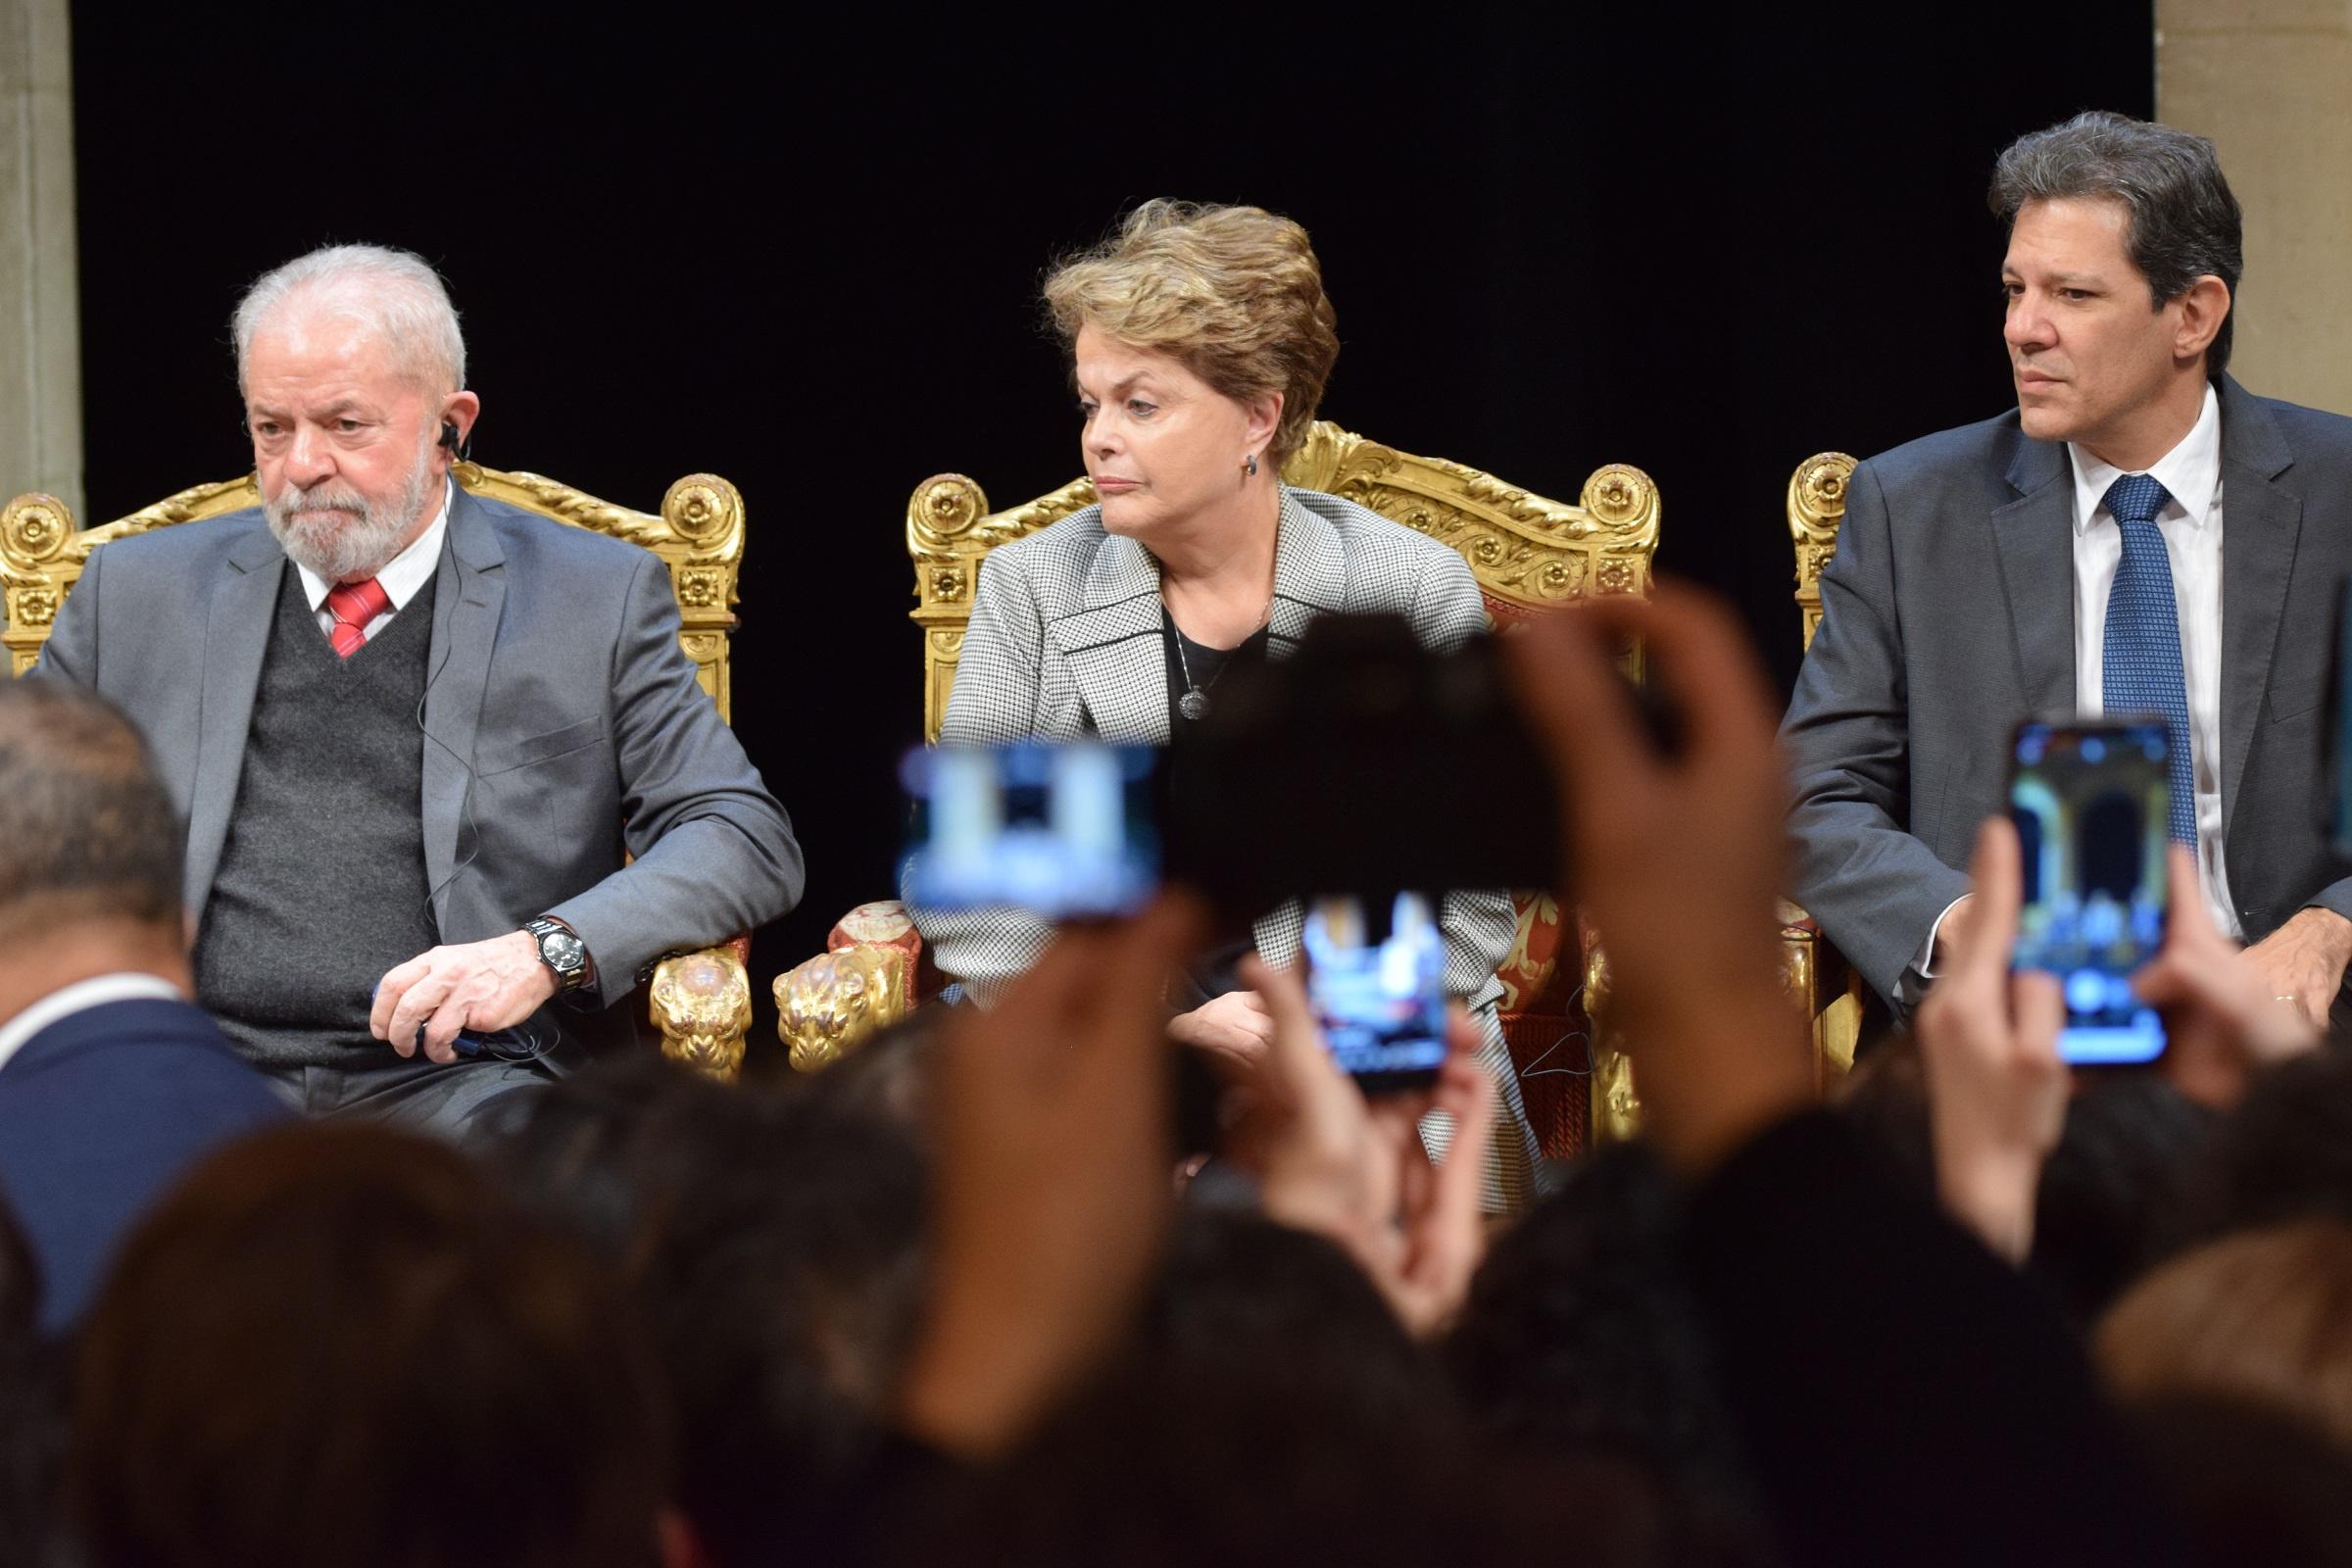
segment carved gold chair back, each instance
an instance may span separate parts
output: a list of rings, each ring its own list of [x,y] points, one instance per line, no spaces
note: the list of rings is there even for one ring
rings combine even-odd
[[[697,665],[699,679],[723,715],[731,718],[731,681],[728,651],[744,538],[744,504],[734,485],[713,474],[691,474],[670,486],[659,514],[631,511],[543,476],[461,463],[454,472],[466,491],[639,545],[659,555],[668,568],[682,618],[681,644]],[[12,673],[21,674],[36,661],[58,611],[81,573],[89,553],[113,539],[256,507],[261,499],[254,475],[190,488],[118,520],[77,532],[68,507],[46,494],[22,494],[0,511],[0,591],[5,593],[6,624],[0,639],[9,650]]]
[[[1782,910],[1787,966],[1785,977],[1812,1023],[1817,1072],[1825,1086],[1851,1067],[1863,1023],[1864,995],[1861,981],[1800,907],[1785,903]],[[1785,499],[1786,519],[1795,556],[1795,599],[1800,611],[1802,643],[1808,649],[1823,617],[1818,580],[1834,557],[1846,504],[1847,488],[1858,460],[1842,452],[1829,451],[1808,458],[1793,470]]]
[[[1283,469],[1286,483],[1341,496],[1455,548],[1470,565],[1497,626],[1591,594],[1646,594],[1649,585],[1660,515],[1658,489],[1642,470],[1622,465],[1604,466],[1588,477],[1578,506],[1555,503],[1464,465],[1412,455],[1318,420]],[[924,481],[912,494],[906,514],[906,542],[915,571],[916,608],[909,615],[923,628],[926,736],[936,741],[953,685],[981,563],[994,547],[1041,529],[1096,502],[1092,481],[1081,479],[1012,509],[992,513],[977,481],[948,472]]]
[[[1589,595],[1647,594],[1658,536],[1661,503],[1655,483],[1638,467],[1612,464],[1591,473],[1575,506],[1553,501],[1458,463],[1411,454],[1319,420],[1283,470],[1288,484],[1338,495],[1452,547],[1468,564],[1497,629]],[[1617,1097],[1631,1107],[1630,1079],[1581,1004],[1590,945],[1553,896],[1528,893],[1517,899],[1519,927],[1513,951],[1501,967],[1503,1032],[1524,1068],[1527,1108],[1547,1153],[1565,1155],[1584,1144],[1600,1107],[1587,1097],[1594,1084],[1623,1083]],[[954,683],[981,565],[990,550],[1053,524],[1097,500],[1085,478],[1006,511],[992,512],[977,481],[949,472],[918,485],[907,506],[906,542],[915,571],[916,620],[924,638],[924,711],[927,737],[936,741]],[[912,1000],[914,979],[899,977],[915,950],[884,906],[866,906],[851,918],[903,948],[899,968],[844,979],[845,955],[876,941],[837,927],[833,950],[799,981],[789,974],[776,988],[796,1061],[822,1062],[853,1047],[878,996],[898,995],[884,1014],[894,1015]],[[1584,1040],[1590,1040],[1597,1071],[1586,1072]],[[1628,655],[1629,672],[1640,675],[1639,649]]]
[[[692,473],[670,486],[658,515],[625,509],[538,474],[495,470],[469,462],[455,466],[457,480],[467,492],[642,546],[663,559],[681,612],[681,645],[696,664],[699,682],[731,720],[730,642],[745,535],[745,506],[736,486],[713,474]],[[261,504],[257,481],[248,476],[197,486],[105,525],[76,532],[70,509],[50,495],[21,494],[0,511],[0,601],[6,615],[0,633],[12,674],[21,675],[36,662],[57,615],[94,550],[117,538],[224,514]],[[650,1006],[666,1054],[715,1076],[732,1077],[740,1066],[751,1012],[743,938],[729,945],[663,960],[650,987]]]

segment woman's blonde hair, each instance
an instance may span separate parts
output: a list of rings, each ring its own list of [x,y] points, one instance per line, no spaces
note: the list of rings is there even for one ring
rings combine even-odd
[[[2132,1402],[2178,1395],[2214,1396],[2250,1401],[2303,1419],[2342,1444],[2352,1444],[2352,1223],[2321,1216],[2228,1236],[2170,1261],[2143,1278],[2110,1309],[2094,1336],[2095,1357],[2113,1393]]]
[[[1334,308],[1323,290],[1319,262],[1301,225],[1255,207],[1207,206],[1155,199],[1138,207],[1103,244],[1056,265],[1043,292],[1055,328],[1068,346],[1088,324],[1122,343],[1171,353],[1216,391],[1239,402],[1279,392],[1285,403],[1267,457],[1276,468],[1304,441],[1339,351]]]

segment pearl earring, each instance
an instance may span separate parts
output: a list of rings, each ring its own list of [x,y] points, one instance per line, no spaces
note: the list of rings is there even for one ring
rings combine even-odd
[[[1248,475],[1253,477],[1257,474],[1258,467],[1256,456],[1252,453],[1245,456],[1245,468]]]

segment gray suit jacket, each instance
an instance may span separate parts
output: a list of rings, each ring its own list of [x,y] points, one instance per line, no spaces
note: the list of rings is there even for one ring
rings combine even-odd
[[[1794,771],[1795,896],[1873,986],[1890,998],[1941,910],[1969,888],[1964,868],[1982,819],[2005,808],[2011,728],[2026,716],[2075,710],[2072,470],[2064,444],[2026,438],[2014,414],[1900,446],[1856,467],[1836,557],[1821,580],[1824,613],[1781,731]],[[2352,419],[2250,395],[2226,376],[2221,391],[2224,549],[2221,778],[2230,890],[2248,940],[2258,940],[2309,904],[2352,914],[2352,866],[2331,849],[2327,822],[2330,765],[2326,713],[2336,596],[2352,566]]]
[[[608,1006],[635,990],[639,969],[668,951],[711,944],[787,912],[803,889],[803,859],[787,818],[706,695],[678,642],[679,618],[662,564],[650,552],[457,490],[432,602],[419,803],[427,874],[441,940],[459,944],[501,935],[545,912],[572,925],[597,963],[596,1000]],[[257,509],[117,540],[94,552],[58,619],[35,672],[89,685],[124,709],[147,736],[188,826],[184,894],[190,910],[205,909],[230,824],[259,677],[286,560]],[[540,1015],[568,1037],[555,1064],[577,1065],[579,1045],[626,1038],[629,1016],[551,1006]]]
[[[987,556],[940,739],[947,744],[997,744],[1033,737],[1059,741],[1091,736],[1125,744],[1166,745],[1169,735],[1158,564],[1136,540],[1106,533],[1098,505]],[[1283,489],[1268,645],[1273,658],[1289,654],[1316,615],[1338,612],[1401,613],[1428,647],[1449,650],[1486,629],[1484,603],[1466,564],[1450,548],[1344,499],[1316,492]],[[1532,1194],[1535,1149],[1494,1009],[1502,989],[1494,971],[1515,940],[1516,915],[1507,892],[1448,893],[1442,905],[1446,988],[1473,1007],[1488,1041],[1482,1057],[1496,1080],[1505,1112],[1488,1191],[1490,1207],[1514,1206]],[[985,1003],[1035,960],[1052,934],[1046,922],[1012,909],[950,913],[916,910],[916,921],[941,969]],[[1302,906],[1293,900],[1252,924],[1256,952],[1278,967],[1296,963],[1301,948]]]

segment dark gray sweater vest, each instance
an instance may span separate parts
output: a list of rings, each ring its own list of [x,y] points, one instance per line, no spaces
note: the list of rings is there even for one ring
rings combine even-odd
[[[420,787],[423,738],[417,715],[426,685],[434,589],[431,581],[349,660],[338,658],[318,625],[296,570],[288,564],[258,686],[241,773],[221,858],[204,913],[194,956],[199,999],[250,1059],[268,1066],[391,1064],[399,1059],[368,1030],[374,987],[384,972],[436,945],[421,837]]]

